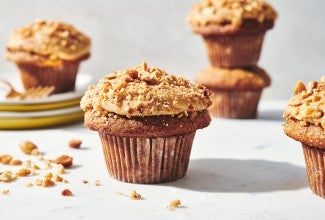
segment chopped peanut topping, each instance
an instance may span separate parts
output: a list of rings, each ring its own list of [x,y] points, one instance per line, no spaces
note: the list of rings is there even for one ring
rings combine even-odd
[[[130,195],[130,198],[133,200],[141,200],[142,198],[143,197],[139,194],[134,190],[133,190]]]
[[[22,151],[26,154],[31,154],[33,150],[38,149],[38,147],[32,142],[28,141],[24,141],[24,142],[19,143],[19,146]]]
[[[64,189],[61,193],[61,195],[66,196],[73,196],[73,193],[68,189]]]
[[[82,141],[77,139],[70,139],[68,143],[69,147],[79,149],[82,143]]]
[[[23,168],[21,169],[17,172],[16,171],[16,176],[21,177],[27,176],[31,174],[31,171],[29,169]]]
[[[175,208],[179,208],[181,204],[181,201],[178,199],[174,200],[172,200],[168,206],[167,209],[170,210],[174,210]]]

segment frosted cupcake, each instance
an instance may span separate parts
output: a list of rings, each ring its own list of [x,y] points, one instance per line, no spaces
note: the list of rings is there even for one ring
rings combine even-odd
[[[208,92],[203,86],[191,84],[188,80],[168,74],[163,69],[148,67],[145,62],[141,65],[121,71],[116,71],[106,76],[95,86],[90,86],[81,101],[81,106],[85,112],[85,125],[98,132],[101,140],[107,167],[110,175],[121,181],[136,183],[157,183],[174,181],[183,177],[187,170],[192,145],[196,130],[208,126],[211,120],[207,108],[211,103]]]
[[[223,118],[252,118],[256,117],[258,105],[263,89],[271,84],[271,80],[269,76],[263,69],[256,66],[250,66],[252,67],[240,68],[230,68],[210,67],[203,70],[196,76],[196,81],[207,87],[211,92],[212,104],[209,109],[212,116]]]
[[[245,66],[256,65],[259,59],[264,37],[266,31],[272,28],[277,15],[276,11],[270,5],[263,1],[259,0],[204,0],[194,6],[190,12],[187,19],[195,33],[202,35],[206,45],[211,64],[214,66],[227,67],[241,67]]]
[[[20,75],[25,89],[41,86],[55,86],[54,93],[61,93],[74,90],[76,78],[80,62],[88,58],[90,54],[90,46],[91,42],[89,37],[75,29],[74,27],[68,24],[57,21],[51,21],[39,20],[17,30],[11,35],[7,44],[7,59],[16,63],[20,71]]]
[[[325,90],[325,78],[324,76],[320,82],[311,81],[306,85],[299,80],[294,90],[294,95],[289,102],[283,116],[286,121],[284,125],[284,132],[290,137],[300,142],[301,142],[304,154],[305,161],[309,185],[312,191],[319,196],[325,198],[325,170],[324,166],[325,162]]]

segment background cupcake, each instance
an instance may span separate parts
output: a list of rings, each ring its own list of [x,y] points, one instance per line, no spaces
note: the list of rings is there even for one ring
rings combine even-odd
[[[164,70],[157,68],[152,68],[144,64],[122,71],[117,71],[104,77],[96,86],[91,86],[82,99],[81,106],[85,112],[85,125],[98,132],[101,140],[107,166],[109,173],[118,180],[135,183],[157,183],[174,181],[184,176],[188,166],[191,148],[196,130],[208,126],[211,119],[206,109],[211,103],[207,90],[203,86],[193,84],[182,78],[167,74]]]
[[[256,66],[252,66],[240,69],[236,68],[231,68],[209,67],[200,72],[196,77],[196,81],[206,86],[211,92],[212,105],[210,106],[209,110],[212,115],[216,117],[227,118],[254,118],[257,113],[257,109],[262,91],[265,87],[269,86],[271,81],[269,76],[263,69]]]
[[[263,1],[257,0],[205,0],[193,6],[188,16],[188,21],[191,25],[194,32],[202,35],[205,42],[211,64],[214,66],[227,67],[240,67],[252,65],[256,65],[259,59],[265,32],[273,27],[277,14],[275,10],[270,5]]]
[[[74,90],[75,86],[75,82],[80,62],[88,58],[90,54],[90,39],[84,34],[75,29],[74,27],[68,24],[57,21],[50,21],[40,20],[34,22],[29,25],[17,30],[11,35],[7,44],[7,59],[16,63],[20,71],[21,78],[25,89],[41,86],[55,86],[54,93],[60,93]]]
[[[290,137],[300,142],[301,142],[304,154],[305,161],[309,185],[312,191],[319,196],[325,198],[325,136],[325,78],[324,76],[320,82],[311,81],[306,87],[301,81],[298,81],[294,91],[294,95],[288,104],[283,116],[287,120],[284,124],[284,132]]]

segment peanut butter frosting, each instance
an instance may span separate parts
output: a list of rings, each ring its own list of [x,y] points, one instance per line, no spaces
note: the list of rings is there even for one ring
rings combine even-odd
[[[312,81],[307,84],[307,87],[302,81],[298,81],[294,90],[294,96],[291,98],[283,115],[284,119],[292,119],[297,120],[306,125],[311,125],[321,126],[325,133],[325,114],[324,116],[325,108],[325,76],[323,76],[320,82]]]
[[[97,86],[90,86],[88,90],[83,97],[81,101],[81,107],[86,112],[92,111],[96,115],[106,116],[111,113],[128,117],[141,116],[177,115],[177,117],[184,115],[186,116],[189,112],[201,111],[207,108],[211,103],[209,96],[208,90],[204,87],[200,85],[192,84],[186,79],[172,75],[161,69],[154,67],[149,67],[145,62],[133,68],[129,68],[124,71],[116,71],[106,76],[100,80]]]
[[[56,21],[39,20],[17,30],[10,36],[7,46],[7,59],[17,62],[26,62],[38,60],[40,56],[44,60],[49,60],[54,62],[58,60],[62,60],[73,61],[89,54],[91,41],[89,37],[75,29],[72,25]]]
[[[223,25],[229,25],[235,27],[240,27],[245,20],[255,20],[262,23],[268,20],[274,21],[276,19],[277,15],[276,11],[274,10],[272,6],[265,2],[260,0],[204,0],[194,5],[187,18],[187,21],[193,26]]]
[[[230,68],[210,67],[203,70],[196,76],[196,81],[202,84],[210,89],[232,89],[230,90],[237,89],[237,90],[244,89],[261,89],[270,85],[271,80],[267,73],[263,69],[256,66],[250,66],[252,67],[240,68]]]

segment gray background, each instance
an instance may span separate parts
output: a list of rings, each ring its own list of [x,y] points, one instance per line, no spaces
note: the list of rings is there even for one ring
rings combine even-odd
[[[115,70],[119,70],[134,66],[144,60],[148,61],[150,65],[161,67],[172,73],[184,76],[193,81],[196,73],[203,68],[209,65],[204,46],[201,37],[192,33],[189,25],[185,22],[185,18],[195,0],[94,0],[90,1],[72,0],[58,0],[54,1],[38,0],[21,1],[15,0],[0,0],[0,76],[6,72],[17,72],[14,64],[5,60],[5,47],[9,34],[16,28],[25,25],[38,18],[53,19],[69,22],[92,38],[92,55],[90,59],[82,63],[80,71],[92,74],[97,79]],[[266,36],[259,65],[271,75],[273,82],[271,87],[265,90],[263,99],[287,99],[291,96],[294,85],[297,80],[302,80],[306,82],[319,79],[324,74],[325,66],[325,1],[317,0],[272,0],[268,0],[280,14],[274,29],[268,32]]]

